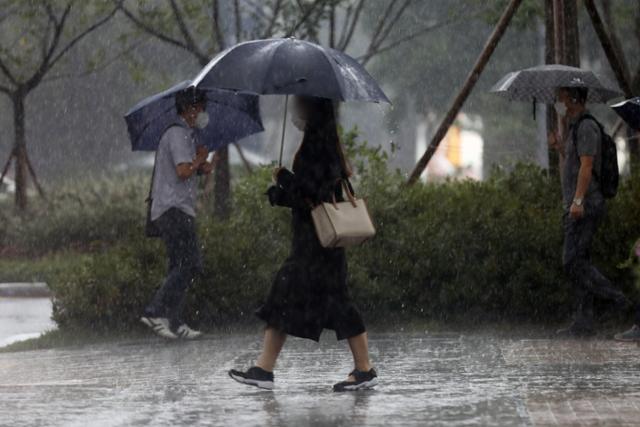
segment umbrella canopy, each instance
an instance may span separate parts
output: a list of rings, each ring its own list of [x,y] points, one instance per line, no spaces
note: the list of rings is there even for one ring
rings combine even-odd
[[[209,150],[213,151],[238,140],[264,130],[261,122],[258,97],[254,95],[233,93],[229,91],[215,90],[206,90],[207,98],[206,110],[210,117],[208,125],[202,129],[196,129],[196,136],[198,143],[206,145]],[[191,81],[184,81],[163,92],[157,94],[143,100],[126,113],[125,117],[133,151],[152,151],[156,149],[163,132],[172,124],[179,120],[175,105],[175,94],[191,86]]]
[[[593,72],[574,67],[556,64],[549,64],[512,72],[503,77],[490,91],[506,97],[510,100],[514,100],[545,103],[550,104],[555,102],[557,88],[564,87],[584,87],[589,88],[587,102],[596,103],[603,103],[622,94],[617,87],[606,81],[599,79]]]
[[[342,52],[305,41],[289,38],[250,41],[238,44],[222,52],[213,59],[192,82],[195,86],[201,88],[219,88],[258,94],[305,95],[343,101],[390,102],[377,83],[359,62]]]
[[[618,115],[631,127],[636,130],[640,130],[640,96],[635,98],[629,99],[616,104],[612,105],[611,106]]]

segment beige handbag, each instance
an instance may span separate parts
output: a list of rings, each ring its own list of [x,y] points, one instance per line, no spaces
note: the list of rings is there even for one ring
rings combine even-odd
[[[376,232],[370,216],[364,199],[356,199],[350,190],[345,180],[341,181],[348,200],[343,202],[335,202],[335,195],[332,203],[324,202],[312,209],[311,213],[317,235],[322,246],[326,248],[345,247],[358,245],[374,237]]]

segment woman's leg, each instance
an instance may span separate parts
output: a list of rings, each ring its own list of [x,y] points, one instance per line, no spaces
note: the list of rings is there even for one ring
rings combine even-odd
[[[361,334],[350,338],[349,337],[348,341],[354,360],[355,368],[360,371],[364,372],[368,372],[372,368],[370,362],[368,348],[368,344],[367,333],[365,332]]]
[[[287,335],[286,334],[271,327],[267,327],[265,331],[263,349],[262,353],[256,362],[256,366],[268,372],[273,372],[277,358],[286,340]]]

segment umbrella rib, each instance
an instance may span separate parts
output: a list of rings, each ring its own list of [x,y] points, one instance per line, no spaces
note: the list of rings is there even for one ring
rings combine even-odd
[[[323,57],[329,64],[334,71],[333,76],[340,89],[340,101],[344,102],[345,98],[344,94],[346,91],[344,86],[340,80],[336,76],[339,74],[341,74],[339,68],[334,64],[335,60],[332,56],[330,56],[327,50],[320,47],[314,44],[313,45],[314,48],[322,53]]]

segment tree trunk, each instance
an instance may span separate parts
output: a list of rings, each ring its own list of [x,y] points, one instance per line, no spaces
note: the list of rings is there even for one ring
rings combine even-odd
[[[25,135],[25,111],[24,106],[25,96],[20,92],[16,92],[12,97],[14,113],[14,146],[15,174],[15,205],[19,212],[24,212],[27,208],[27,155]]]
[[[564,0],[564,28],[565,34],[563,39],[565,44],[564,48],[565,64],[571,66],[580,67],[580,49],[579,38],[578,15],[577,0]]]
[[[545,64],[551,64],[555,63],[554,23],[553,4],[553,0],[545,0]],[[559,162],[558,153],[549,146],[548,153],[549,172],[551,176],[559,176]],[[546,111],[547,134],[556,130],[556,114],[554,109],[547,106]]]
[[[225,147],[218,150],[220,158],[215,170],[214,204],[214,215],[220,219],[228,219],[230,212],[230,204],[231,188],[230,184],[231,176],[230,171],[228,146]]]

